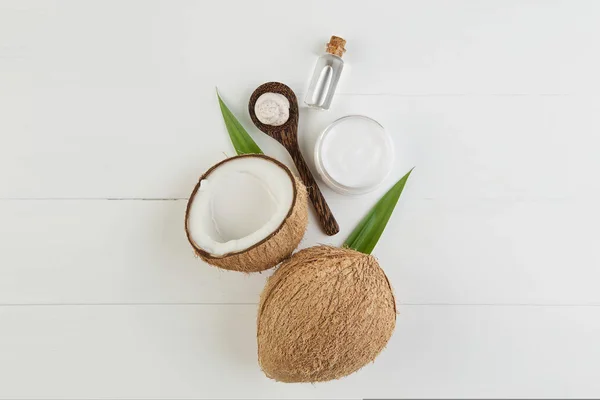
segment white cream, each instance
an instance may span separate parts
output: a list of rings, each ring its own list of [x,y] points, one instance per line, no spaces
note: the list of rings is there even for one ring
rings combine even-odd
[[[317,143],[316,154],[317,169],[327,184],[341,193],[354,194],[364,193],[374,189],[385,179],[391,170],[393,162],[393,142],[382,126],[370,118],[359,116],[350,116],[338,120],[325,131]]]
[[[276,126],[280,126],[286,123],[289,118],[289,112],[290,104],[288,99],[284,95],[277,93],[264,93],[256,101],[254,109],[256,116],[260,122],[266,125]]]

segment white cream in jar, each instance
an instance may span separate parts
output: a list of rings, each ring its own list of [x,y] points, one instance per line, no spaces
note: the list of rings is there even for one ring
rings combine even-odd
[[[318,139],[315,149],[315,162],[318,172],[326,184],[335,190],[343,194],[359,194],[369,192],[378,187],[389,174],[393,166],[394,156],[393,142],[383,127],[373,119],[362,116],[347,116],[336,121],[327,128]]]

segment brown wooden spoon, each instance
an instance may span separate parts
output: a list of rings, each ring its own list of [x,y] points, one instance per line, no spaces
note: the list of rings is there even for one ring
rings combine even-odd
[[[249,113],[253,122],[259,129],[279,142],[285,147],[292,158],[303,182],[307,188],[309,196],[313,204],[324,232],[328,235],[336,235],[339,231],[339,226],[332,213],[317,184],[301,153],[298,142],[298,122],[299,118],[297,98],[293,90],[284,84],[276,82],[268,82],[258,87],[251,96],[249,102]],[[290,103],[289,118],[286,123],[280,126],[272,126],[261,123],[256,116],[255,111],[255,104],[258,98],[265,93],[278,93],[284,95]]]

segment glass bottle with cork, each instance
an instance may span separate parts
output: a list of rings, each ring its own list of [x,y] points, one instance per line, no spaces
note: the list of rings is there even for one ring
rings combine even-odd
[[[305,104],[311,107],[324,110],[329,110],[344,64],[342,57],[346,50],[345,49],[346,40],[336,36],[332,36],[326,47],[326,53],[319,57],[305,98]]]

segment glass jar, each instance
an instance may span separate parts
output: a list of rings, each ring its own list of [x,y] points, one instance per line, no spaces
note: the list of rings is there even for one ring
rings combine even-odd
[[[357,115],[351,115],[336,120],[324,130],[318,139],[315,148],[315,163],[318,174],[329,187],[342,194],[363,194],[374,190],[383,182],[392,170],[394,159],[394,150],[393,141],[382,125],[369,117]]]

